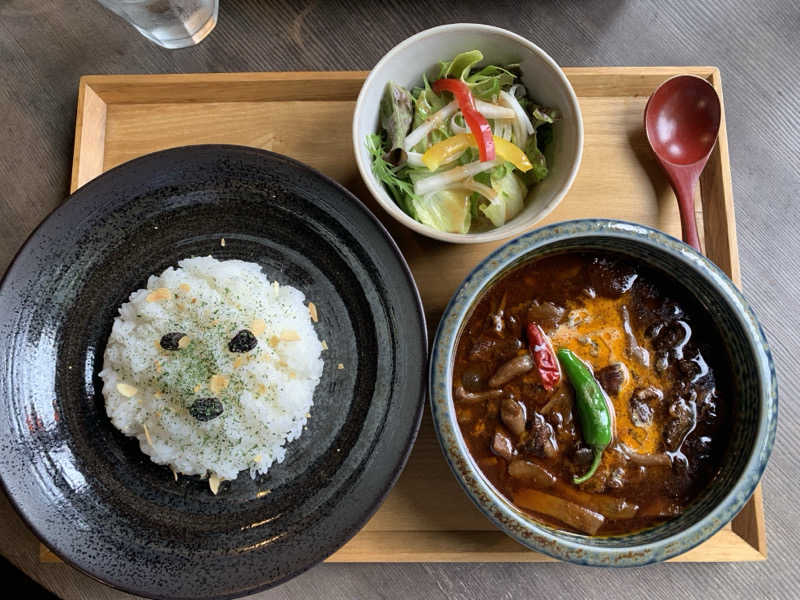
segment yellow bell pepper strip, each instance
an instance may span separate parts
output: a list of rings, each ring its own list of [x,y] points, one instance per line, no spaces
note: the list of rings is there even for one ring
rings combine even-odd
[[[432,172],[469,147],[478,147],[477,142],[471,133],[457,134],[433,145],[422,155],[422,163]],[[517,145],[497,136],[493,136],[494,145],[497,158],[511,163],[518,169],[523,172],[530,170],[533,166],[524,152]]]

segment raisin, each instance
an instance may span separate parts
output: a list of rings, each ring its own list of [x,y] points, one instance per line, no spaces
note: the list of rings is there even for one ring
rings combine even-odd
[[[229,350],[232,352],[244,353],[249,351],[256,347],[257,343],[257,339],[250,330],[243,329],[238,332],[231,340],[228,345]]]
[[[223,411],[223,405],[219,399],[212,397],[206,398],[197,398],[189,408],[190,414],[197,420],[202,422],[209,421],[221,415]]]
[[[160,345],[163,349],[173,351],[179,350],[180,347],[179,344],[181,338],[185,337],[186,334],[182,332],[170,332],[161,337],[160,341]]]

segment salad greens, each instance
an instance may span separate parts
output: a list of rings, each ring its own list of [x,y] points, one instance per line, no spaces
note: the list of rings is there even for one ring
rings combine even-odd
[[[522,210],[531,187],[548,176],[548,157],[552,156],[553,126],[560,117],[557,109],[541,106],[528,96],[526,89],[519,81],[519,65],[489,65],[478,67],[484,57],[479,50],[470,50],[441,63],[437,79],[432,84],[424,74],[421,86],[408,90],[392,81],[387,84],[379,109],[380,133],[367,135],[366,144],[372,160],[372,170],[399,206],[415,220],[441,231],[460,233],[479,231],[501,226]],[[482,129],[477,135],[473,127]]]
[[[367,138],[367,148],[373,158],[372,165],[373,174],[382,182],[392,195],[396,203],[408,214],[416,218],[410,203],[416,198],[412,183],[404,177],[406,169],[393,167],[384,159],[384,146],[380,136],[371,133]]]
[[[381,126],[386,133],[390,150],[401,149],[407,133],[413,120],[412,97],[404,88],[389,81],[379,108]]]

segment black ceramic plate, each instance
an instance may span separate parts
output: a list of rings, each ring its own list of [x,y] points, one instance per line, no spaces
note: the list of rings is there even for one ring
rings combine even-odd
[[[0,334],[3,340],[0,385],[0,474],[7,493],[28,524],[61,558],[108,584],[138,594],[155,597],[233,597],[279,583],[321,561],[354,535],[378,506],[402,469],[419,425],[424,394],[427,345],[423,313],[413,278],[393,241],[372,214],[344,188],[296,161],[266,151],[232,146],[195,146],[154,153],[113,169],[80,189],[49,217],[30,238],[7,273],[0,289]],[[318,335],[329,344],[307,431],[288,446],[286,460],[255,481],[245,472],[212,496],[206,481],[182,476],[176,483],[169,468],[156,465],[140,452],[136,441],[117,432],[106,416],[98,374],[111,325],[120,304],[149,277],[185,257],[210,254],[219,259],[236,258],[259,263],[270,278],[302,290],[319,307]]]

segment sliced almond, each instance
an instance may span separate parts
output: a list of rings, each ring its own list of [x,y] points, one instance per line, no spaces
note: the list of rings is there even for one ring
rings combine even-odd
[[[296,341],[300,340],[300,337],[296,330],[285,330],[281,332],[280,336],[280,340],[285,342]]]
[[[280,339],[278,336],[272,335],[269,340],[269,345],[274,348],[278,346]]]
[[[125,397],[130,398],[137,394],[137,388],[129,384],[120,382],[122,383],[117,383],[116,388],[119,393]]]
[[[221,246],[224,247],[226,246],[226,243],[225,238],[221,238],[220,243]]]
[[[155,392],[154,395],[155,398],[160,398],[164,395],[160,392]]]
[[[342,370],[344,369],[344,365],[342,363],[338,363],[337,368],[338,370]]]
[[[218,494],[220,484],[222,480],[216,473],[212,473],[209,477],[209,485],[210,489],[214,495]]]
[[[157,360],[155,360],[155,368],[157,373],[161,373],[162,372],[162,368],[160,362]]]
[[[148,302],[154,302],[167,299],[171,297],[171,293],[169,289],[162,287],[163,288],[158,288],[147,295],[146,300]]]
[[[188,293],[189,292],[191,288],[190,287],[187,283],[182,283],[179,285],[179,289],[184,292]]]
[[[229,385],[230,379],[228,376],[220,374],[214,374],[210,379],[209,383],[209,387],[212,393],[216,394],[225,389]]]
[[[251,332],[257,337],[263,334],[266,328],[266,324],[264,320],[260,318],[257,318],[252,321],[250,328]]]
[[[321,343],[322,350],[328,350],[328,346],[325,340],[322,340]]]
[[[256,391],[258,395],[263,395],[267,392],[267,388],[266,387],[263,383],[259,383],[256,388]]]
[[[181,349],[186,348],[189,344],[191,340],[192,339],[188,336],[184,335],[179,339],[178,343],[178,347]]]
[[[313,302],[309,302],[308,305],[308,310],[311,318],[313,322],[317,323],[318,321],[318,314],[316,306]]]
[[[258,454],[254,456],[253,461],[256,463],[261,463],[262,459],[262,455],[260,454]]]
[[[172,465],[170,465],[170,470],[172,471],[174,478],[174,479],[177,483],[178,479],[178,473]]]
[[[151,447],[153,446],[152,439],[146,424],[143,424],[143,428],[147,442]]]

